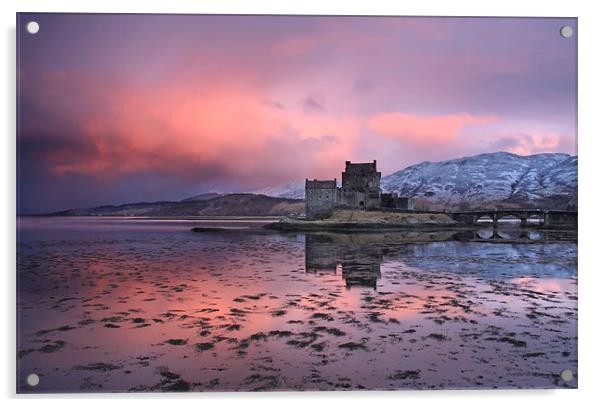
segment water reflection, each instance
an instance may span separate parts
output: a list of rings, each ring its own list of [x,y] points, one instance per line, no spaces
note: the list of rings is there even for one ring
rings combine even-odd
[[[197,223],[137,222],[100,219],[36,219],[34,223],[20,223],[17,263],[18,310],[17,365],[18,392],[319,390],[424,388],[577,387],[577,379],[570,383],[558,382],[558,372],[568,368],[577,373],[577,246],[570,236],[498,228],[499,239],[485,233],[487,229],[344,234],[340,233],[283,234],[249,228],[201,233],[189,232]],[[36,388],[27,387],[25,377],[35,371],[42,379]]]
[[[510,228],[480,228],[463,230],[453,234],[453,239],[463,241],[497,241],[501,243],[506,242],[528,243],[533,242],[577,241],[577,230],[542,230],[522,228]]]
[[[497,243],[509,243],[514,244],[544,242],[550,243],[576,240],[576,234],[569,231],[540,231],[524,229],[495,229],[476,229],[460,231],[400,232],[378,233],[309,233],[304,235],[305,243],[305,268],[307,273],[329,273],[335,275],[341,275],[348,289],[355,286],[377,288],[377,282],[381,277],[381,265],[387,260],[394,260],[412,263],[420,252],[424,252],[425,257],[420,260],[422,268],[426,264],[443,269],[453,269],[457,266],[466,271],[482,269],[482,264],[489,261],[488,267],[481,274],[492,275],[514,273],[521,273],[523,269],[515,270],[514,266],[502,263],[497,268],[496,257],[504,259],[515,255],[516,249],[508,245],[496,245],[486,248],[469,244],[482,242]],[[460,264],[442,264],[436,261],[435,251],[436,245],[430,245],[424,248],[419,244],[441,242],[446,253],[455,252],[459,258],[470,254],[472,259],[479,259],[474,265],[466,259]],[[548,249],[553,246],[538,246],[533,250],[539,258],[546,258]],[[550,264],[545,267],[547,271],[556,270],[556,265]],[[522,250],[526,261],[526,250]]]
[[[376,282],[381,276],[380,266],[383,261],[383,248],[374,244],[375,235],[351,234],[310,234],[305,236],[305,263],[307,272],[321,272],[325,271],[336,273],[340,271],[347,287],[360,286],[376,288]]]
[[[455,240],[456,231],[447,230],[445,231],[417,231],[395,232],[361,233],[309,233],[305,235],[305,259],[306,271],[311,273],[322,272],[341,273],[347,287],[359,286],[376,288],[376,282],[381,276],[381,266],[385,255],[391,255],[405,250],[403,245],[441,241]]]

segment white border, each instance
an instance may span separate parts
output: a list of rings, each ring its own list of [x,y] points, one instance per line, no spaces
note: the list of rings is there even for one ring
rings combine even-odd
[[[2,214],[0,254],[5,266],[1,272],[4,279],[3,314],[3,343],[0,362],[2,393],[11,405],[15,402],[38,406],[79,405],[84,397],[86,405],[103,406],[107,403],[143,402],[150,405],[161,405],[171,398],[177,397],[177,404],[219,403],[225,405],[299,405],[332,403],[340,399],[344,404],[363,405],[370,403],[424,403],[448,406],[488,405],[493,406],[527,402],[567,406],[593,402],[597,397],[600,360],[600,330],[599,303],[602,270],[596,268],[600,220],[594,216],[600,200],[601,149],[602,125],[600,75],[602,71],[600,44],[602,37],[602,17],[596,9],[596,2],[575,0],[530,2],[523,0],[486,1],[472,0],[371,1],[361,0],[327,1],[302,0],[298,1],[272,0],[70,0],[3,0],[0,4],[2,27],[2,73],[1,122],[4,130],[1,134],[2,174],[0,178]],[[472,16],[558,16],[579,18],[579,174],[580,203],[579,260],[579,389],[547,391],[436,391],[318,393],[222,394],[201,393],[180,395],[106,395],[31,397],[15,396],[15,105],[15,15],[16,11],[45,12],[124,12],[169,13],[282,14],[429,15]]]

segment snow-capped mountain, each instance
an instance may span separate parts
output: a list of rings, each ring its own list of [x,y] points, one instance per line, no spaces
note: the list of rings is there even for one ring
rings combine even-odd
[[[422,162],[381,178],[381,187],[384,192],[396,192],[401,196],[413,197],[435,208],[464,209],[489,207],[499,205],[507,207],[513,206],[564,209],[576,209],[577,195],[577,157],[559,153],[550,153],[522,156],[504,152],[497,152],[438,162]],[[304,198],[304,181],[292,181],[281,185],[265,188],[254,193],[283,198]]]
[[[380,187],[387,192],[396,192],[403,196],[418,198],[438,206],[453,208],[481,208],[493,205],[564,208],[577,196],[577,157],[559,153],[538,154],[529,156],[521,156],[503,152],[499,152],[439,162],[423,162],[382,178]]]
[[[295,181],[291,181],[273,186],[269,186],[259,190],[251,191],[251,193],[275,197],[295,199],[305,199],[305,180],[297,180]]]

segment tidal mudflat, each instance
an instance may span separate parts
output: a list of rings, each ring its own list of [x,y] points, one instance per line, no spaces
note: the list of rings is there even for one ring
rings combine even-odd
[[[499,233],[497,238],[483,230],[471,238],[457,239],[452,231],[372,234],[288,234],[252,230],[259,222],[217,222],[228,230],[205,233],[190,233],[191,226],[216,226],[215,222],[184,222],[117,219],[19,218],[17,384],[19,392],[111,392],[400,389],[513,388],[577,387],[577,240],[536,231]],[[30,388],[24,381],[31,372],[40,375],[40,384]],[[576,375],[571,382],[562,381],[559,374],[568,368]]]

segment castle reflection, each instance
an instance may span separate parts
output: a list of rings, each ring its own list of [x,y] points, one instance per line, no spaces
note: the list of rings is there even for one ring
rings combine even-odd
[[[374,236],[362,234],[306,234],[305,239],[305,264],[307,272],[329,272],[342,275],[345,282],[346,287],[359,286],[376,288],[376,282],[381,276],[381,264],[383,260],[384,248],[372,241]]]
[[[347,287],[359,286],[376,288],[377,281],[381,276],[381,266],[385,255],[401,255],[408,250],[408,243],[420,243],[451,240],[456,232],[448,230],[446,231],[419,231],[364,233],[309,233],[305,235],[305,261],[306,271],[311,273],[326,272],[342,275]]]

